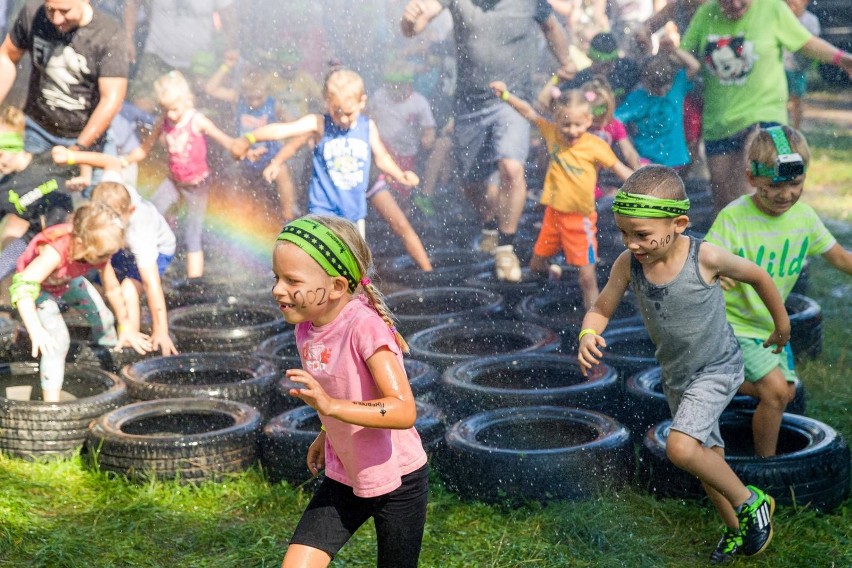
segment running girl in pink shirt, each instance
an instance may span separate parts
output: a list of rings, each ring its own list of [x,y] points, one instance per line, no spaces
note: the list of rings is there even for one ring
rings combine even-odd
[[[287,322],[296,325],[296,339],[303,367],[286,371],[288,379],[302,386],[289,392],[316,410],[324,426],[307,453],[307,467],[314,476],[325,468],[325,477],[299,522],[285,556],[282,566],[327,566],[356,530],[372,516],[376,527],[379,567],[416,567],[422,543],[428,493],[428,461],[415,427],[416,411],[413,395],[403,366],[402,353],[408,350],[377,288],[371,284],[372,255],[356,226],[343,218],[310,214],[284,226],[273,252],[274,286],[272,292]]]

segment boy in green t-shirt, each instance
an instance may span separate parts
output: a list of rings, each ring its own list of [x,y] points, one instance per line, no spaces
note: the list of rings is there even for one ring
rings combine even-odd
[[[745,175],[756,192],[738,198],[721,211],[706,236],[706,240],[753,261],[769,273],[785,300],[799,277],[806,255],[821,255],[834,267],[848,274],[852,273],[852,252],[845,250],[834,238],[810,206],[799,202],[810,157],[807,141],[800,132],[786,125],[758,130],[749,143],[747,153],[749,168]],[[789,343],[779,355],[763,348],[762,344],[775,327],[765,307],[751,287],[730,281],[725,284],[726,314],[743,351],[746,380],[738,391],[759,400],[752,422],[755,452],[759,457],[775,456],[782,415],[795,390],[794,383],[796,379],[792,354]]]

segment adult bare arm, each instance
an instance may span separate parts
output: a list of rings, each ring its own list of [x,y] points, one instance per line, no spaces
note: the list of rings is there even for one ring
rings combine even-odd
[[[576,66],[569,56],[569,38],[568,33],[562,24],[558,20],[555,15],[551,13],[545,21],[540,25],[547,41],[550,50],[560,65],[557,74],[561,79],[566,80],[572,79],[577,72]]]
[[[98,85],[100,93],[100,100],[77,138],[77,145],[81,147],[88,147],[92,145],[105,133],[113,119],[120,109],[125,97],[127,88],[127,79],[122,77],[103,77],[98,79]]]
[[[0,104],[4,101],[10,90],[16,78],[16,67],[21,58],[24,54],[24,51],[15,46],[7,34],[0,46]]]

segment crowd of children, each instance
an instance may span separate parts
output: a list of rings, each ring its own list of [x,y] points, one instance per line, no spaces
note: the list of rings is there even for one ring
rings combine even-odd
[[[184,255],[188,279],[204,276],[203,230],[208,200],[221,155],[207,146],[210,138],[237,160],[236,180],[225,181],[263,201],[271,219],[285,223],[272,252],[273,294],[287,322],[294,324],[303,367],[285,372],[298,387],[289,392],[317,410],[324,427],[305,458],[311,474],[327,473],[292,537],[283,565],[326,565],[367,518],[374,518],[381,566],[416,566],[426,518],[428,466],[414,423],[414,402],[401,360],[408,348],[372,279],[372,255],[365,239],[369,204],[386,220],[422,271],[433,270],[427,251],[408,217],[416,213],[441,218],[432,199],[442,177],[451,172],[453,119],[432,111],[441,105],[416,90],[417,80],[443,63],[434,57],[389,58],[380,86],[334,61],[321,83],[299,66],[302,54],[291,46],[254,57],[228,49],[218,70],[191,79],[174,68],[151,82],[159,113],[156,119],[129,105],[111,123],[103,153],[61,146],[40,154],[24,151],[24,114],[9,106],[0,113],[0,209],[4,218],[0,280],[13,276],[8,291],[38,357],[43,401],[60,401],[69,338],[58,301],[76,307],[92,325],[93,340],[104,346],[174,354],[161,278],[178,252]],[[747,133],[745,178],[754,191],[722,209],[704,240],[688,235],[689,201],[683,182],[699,155],[701,62],[667,33],[652,39],[643,21],[652,13],[651,2],[619,2],[608,16],[602,0],[552,0],[555,9],[573,26],[583,26],[572,52],[582,68],[574,77],[553,73],[534,100],[523,100],[496,72],[488,86],[497,98],[537,128],[548,163],[541,187],[541,225],[529,264],[533,272],[560,279],[562,268],[550,260],[559,253],[576,269],[585,308],[578,358],[584,372],[606,358],[602,334],[627,288],[635,295],[662,369],[663,388],[674,418],[666,449],[671,462],[699,478],[726,528],[710,559],[717,563],[762,553],[772,539],[774,500],[758,488],[744,485],[726,463],[718,418],[737,391],[759,400],[753,419],[754,449],[760,457],[776,454],[781,418],[796,380],[784,302],[809,255],[822,255],[834,268],[852,274],[852,255],[834,239],[810,207],[799,202],[811,157],[804,136],[794,128],[764,125]],[[597,199],[614,195],[612,213],[627,250],[617,258],[602,292],[596,276],[598,219]],[[166,148],[167,174],[148,201],[136,191],[136,165],[150,157],[158,141]],[[806,64],[790,55],[787,60],[792,123],[800,123]],[[515,253],[502,231],[493,246],[499,280],[520,281],[520,267],[499,260]],[[178,240],[165,217],[179,203],[185,208]],[[805,0],[787,0],[797,17],[813,28]],[[151,314],[150,334],[142,327],[141,302],[144,296]],[[90,187],[92,170],[104,172]]]

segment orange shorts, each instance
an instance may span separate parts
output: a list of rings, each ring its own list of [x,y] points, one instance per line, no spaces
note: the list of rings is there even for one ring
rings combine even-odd
[[[561,249],[568,264],[576,266],[584,266],[595,263],[597,259],[597,246],[596,229],[597,213],[586,216],[579,213],[568,213],[560,212],[550,207],[546,207],[541,229],[533,251],[535,255],[546,258],[553,256]]]

